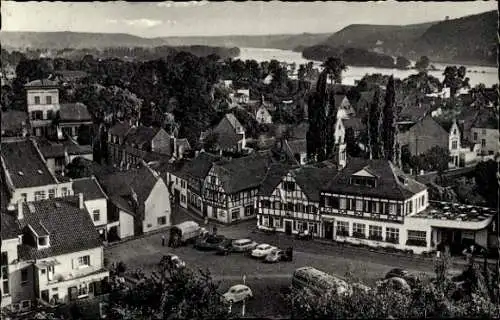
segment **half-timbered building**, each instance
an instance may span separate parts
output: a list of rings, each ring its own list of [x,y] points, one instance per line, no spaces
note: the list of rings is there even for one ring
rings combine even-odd
[[[318,237],[322,237],[321,218],[319,208],[320,203],[319,199],[321,187],[334,177],[336,173],[336,169],[332,168],[304,167],[295,168],[287,167],[281,164],[275,164],[270,167],[259,191],[257,205],[257,227],[260,229],[272,229],[289,234],[293,234],[308,230],[311,235]]]
[[[223,223],[230,223],[255,217],[255,202],[257,198],[257,193],[261,183],[265,177],[269,165],[271,161],[269,154],[256,153],[246,157],[219,161],[212,165],[208,174],[204,181],[203,192],[204,207],[208,218],[216,220]]]

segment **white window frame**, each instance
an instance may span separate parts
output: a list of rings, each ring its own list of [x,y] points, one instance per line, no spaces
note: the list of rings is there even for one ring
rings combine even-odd
[[[86,268],[90,266],[90,255],[83,255],[85,256],[81,256],[75,259],[77,269],[84,268]],[[86,260],[88,261],[85,261]]]
[[[34,196],[35,201],[45,200],[46,199],[46,195],[44,190],[40,190],[42,191],[35,191]]]
[[[389,239],[396,239],[397,241],[398,244],[400,239],[399,236],[399,229],[397,228],[387,227],[386,230],[386,240]]]
[[[93,214],[92,218],[94,222],[100,221],[100,210],[98,209],[94,209],[96,210],[93,210],[92,214]],[[96,216],[97,214],[97,218],[96,220]]]

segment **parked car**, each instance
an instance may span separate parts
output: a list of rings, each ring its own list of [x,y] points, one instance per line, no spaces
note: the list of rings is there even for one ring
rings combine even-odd
[[[297,235],[296,238],[300,240],[310,240],[312,239],[312,235],[309,232],[309,230],[302,230],[304,231],[300,231]]]
[[[184,268],[185,266],[185,262],[178,257],[177,255],[171,254],[167,254],[163,256],[161,260],[160,265],[165,265],[172,268]]]
[[[230,303],[234,303],[253,298],[253,294],[251,290],[248,286],[240,284],[231,287],[227,292],[223,294],[223,298],[228,302]]]
[[[270,253],[274,250],[276,250],[279,248],[270,245],[268,244],[260,244],[251,252],[251,256],[255,258],[264,258]]]
[[[246,252],[255,249],[258,244],[250,239],[244,238],[246,239],[238,239],[233,241],[231,247],[231,251],[234,252]]]
[[[272,251],[265,257],[264,262],[269,263],[274,263],[282,261],[292,261],[291,250],[289,247],[286,251],[278,249],[275,249]]]
[[[208,250],[206,251],[212,250],[216,250],[219,245],[226,239],[224,236],[220,235],[210,235],[206,237],[201,238],[203,237],[198,238],[196,242],[195,243],[195,248],[199,250]]]
[[[221,243],[219,244],[216,250],[216,254],[221,255],[228,255],[232,250],[232,244],[234,240],[230,239],[226,239]]]

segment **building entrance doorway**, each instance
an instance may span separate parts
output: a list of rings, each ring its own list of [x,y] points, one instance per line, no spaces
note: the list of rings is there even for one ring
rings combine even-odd
[[[285,221],[285,234],[290,235],[292,234],[292,221],[286,220]]]
[[[333,222],[324,222],[324,229],[325,235],[324,233],[325,239],[333,240]]]

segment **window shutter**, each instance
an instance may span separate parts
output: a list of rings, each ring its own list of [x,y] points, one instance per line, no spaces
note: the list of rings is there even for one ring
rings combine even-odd
[[[75,259],[72,259],[72,269],[75,269]]]
[[[88,255],[88,265],[91,266],[91,262],[90,257],[92,256]]]

